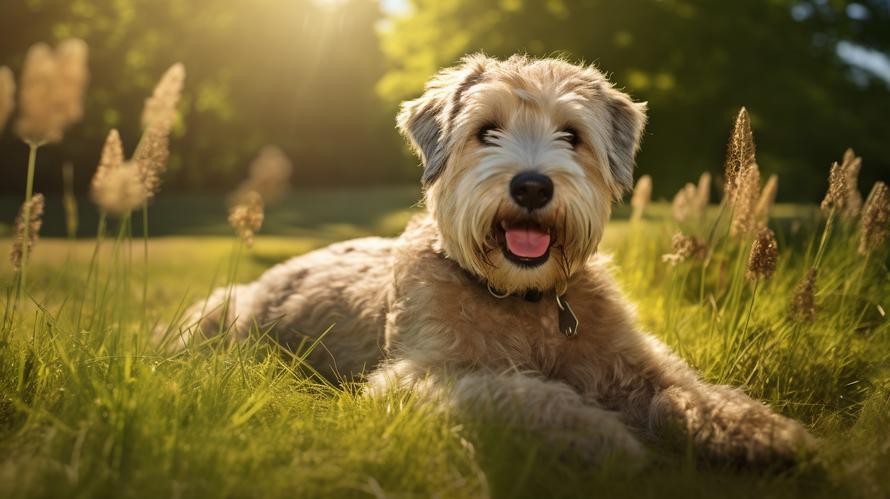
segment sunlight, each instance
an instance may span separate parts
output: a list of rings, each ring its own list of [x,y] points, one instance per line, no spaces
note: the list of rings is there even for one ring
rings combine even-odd
[[[340,7],[345,4],[349,0],[313,0],[313,2],[322,7],[327,8],[335,9]]]

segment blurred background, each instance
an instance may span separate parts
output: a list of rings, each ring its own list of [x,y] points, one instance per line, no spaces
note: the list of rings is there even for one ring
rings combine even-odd
[[[829,166],[850,146],[864,159],[860,188],[864,190],[890,172],[890,0],[742,0],[258,0],[4,0],[0,5],[0,63],[20,72],[24,56],[31,43],[79,36],[89,44],[91,77],[84,120],[69,130],[63,142],[40,151],[37,189],[50,194],[62,190],[61,164],[73,161],[78,192],[85,193],[108,129],[119,128],[130,153],[138,137],[142,105],[161,73],[174,62],[182,61],[189,72],[163,194],[215,195],[229,192],[244,178],[251,160],[266,143],[281,146],[294,164],[292,184],[302,189],[417,184],[420,172],[394,128],[394,117],[399,101],[419,95],[426,80],[440,67],[451,65],[466,53],[482,50],[500,58],[518,52],[541,56],[556,55],[596,63],[637,100],[649,101],[651,115],[636,173],[654,176],[656,197],[668,198],[705,169],[719,175],[731,122],[742,104],[750,110],[762,172],[780,174],[780,201],[817,201],[825,191]],[[28,149],[8,128],[0,140],[1,194],[20,203]]]

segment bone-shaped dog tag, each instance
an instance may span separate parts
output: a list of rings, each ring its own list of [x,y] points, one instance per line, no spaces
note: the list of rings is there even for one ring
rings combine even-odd
[[[563,334],[567,337],[573,337],[577,335],[578,331],[579,321],[577,317],[568,302],[562,297],[557,295],[556,300],[558,308],[558,323],[560,331]]]

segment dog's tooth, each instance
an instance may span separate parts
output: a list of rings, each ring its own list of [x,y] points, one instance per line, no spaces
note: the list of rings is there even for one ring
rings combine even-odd
[[[501,220],[500,225],[502,229],[507,230],[508,228],[507,223],[505,220]]]

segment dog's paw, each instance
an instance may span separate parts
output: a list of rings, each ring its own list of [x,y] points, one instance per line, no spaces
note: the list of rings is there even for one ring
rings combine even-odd
[[[563,431],[549,433],[547,440],[566,454],[590,464],[599,465],[610,463],[618,464],[621,469],[632,471],[641,469],[649,460],[649,454],[645,446],[622,424],[615,422],[615,424],[607,424],[596,428],[573,431]]]
[[[745,461],[751,464],[769,466],[791,466],[813,454],[818,445],[818,440],[814,437],[798,422],[776,414],[771,414],[770,420],[761,427],[752,429],[750,438],[745,446]]]

